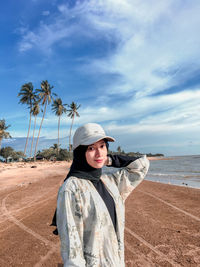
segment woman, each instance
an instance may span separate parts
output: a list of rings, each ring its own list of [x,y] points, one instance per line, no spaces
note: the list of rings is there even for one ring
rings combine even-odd
[[[116,155],[107,155],[108,145],[108,141],[114,142],[115,139],[106,135],[103,129],[100,125],[93,123],[88,123],[77,129],[73,138],[73,162],[69,173],[64,183],[59,190],[57,204],[57,227],[61,242],[61,252],[65,267],[71,266],[84,267],[112,267],[124,267],[124,204],[125,200],[132,191],[144,178],[147,172],[149,166],[149,162],[145,156],[139,158]],[[105,165],[120,168],[119,170],[112,174],[102,174],[102,167]]]

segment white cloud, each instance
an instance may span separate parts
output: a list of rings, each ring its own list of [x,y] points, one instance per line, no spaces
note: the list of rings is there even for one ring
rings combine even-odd
[[[51,52],[52,48],[52,47],[55,43],[60,41],[70,36],[73,31],[73,27],[67,27],[67,25],[60,20],[59,20],[53,24],[49,25],[48,25],[43,22],[40,23],[40,26],[37,31],[26,31],[26,32],[23,36],[21,41],[19,44],[19,50],[20,52],[24,52],[31,49],[32,48],[36,48],[41,50],[45,53],[47,53]]]
[[[49,16],[50,15],[50,11],[46,10],[42,12],[42,15],[45,16]]]
[[[88,57],[87,63],[85,54],[81,60],[79,70],[96,74],[115,74],[120,79],[114,80],[102,88],[102,93],[94,103],[103,103],[102,99],[108,99],[112,97],[112,105],[89,105],[81,108],[80,112],[81,118],[76,118],[74,128],[89,121],[102,123],[111,133],[125,136],[126,134],[142,136],[146,133],[159,134],[166,137],[166,133],[170,133],[176,137],[182,132],[190,133],[191,138],[196,135],[192,131],[199,131],[199,119],[200,107],[199,103],[200,95],[200,88],[184,87],[185,91],[164,95],[154,95],[178,84],[181,91],[181,86],[200,68],[200,60],[199,56],[200,38],[199,32],[200,18],[199,13],[200,5],[199,1],[166,0],[162,1],[150,0],[141,1],[137,0],[93,0],[91,1],[79,1],[72,9],[65,5],[58,6],[58,14],[47,24],[41,23],[38,28],[30,30],[24,27],[21,32],[23,37],[20,46],[20,51],[24,52],[33,48],[41,49],[45,54],[56,48],[55,44],[73,40],[73,36],[81,38],[104,38],[106,42],[115,43],[115,47],[107,56],[96,59]],[[57,119],[47,114],[44,124],[43,132],[45,136],[56,136],[56,130],[53,132],[45,130],[45,127],[57,125]],[[129,95],[129,100],[120,105],[115,102],[115,95]],[[62,124],[69,128],[71,122],[69,118],[63,116]],[[64,128],[61,132],[61,136],[66,136]]]
[[[116,143],[111,145],[111,148],[115,149],[115,146],[120,145],[127,151],[134,151],[139,150],[140,152],[165,153],[173,155],[186,153],[187,144],[192,140],[194,144],[199,141],[200,123],[199,119],[200,107],[199,103],[200,95],[200,89],[194,92],[186,91],[166,96],[146,97],[136,100],[130,98],[126,105],[118,106],[114,104],[110,107],[106,106],[90,106],[80,109],[80,117],[75,118],[73,129],[73,133],[82,124],[90,122],[96,122],[101,124],[109,135],[113,136],[117,139]],[[51,114],[47,113],[43,125],[41,133],[41,137],[45,137],[45,139],[57,139],[57,128],[58,118]],[[67,145],[71,119],[64,115],[61,120],[60,136]],[[23,130],[25,131],[10,133],[14,137],[18,136],[25,137],[27,128]],[[38,129],[41,118],[38,118],[38,124],[35,137],[37,135]],[[179,150],[173,150],[172,147],[179,147]]]
[[[181,130],[187,131],[188,128],[199,129],[200,125],[199,117],[200,109],[199,101],[200,97],[200,90],[196,90],[195,92],[185,91],[169,95],[162,95],[155,97],[144,97],[136,100],[133,98],[126,102],[126,104],[120,106],[114,103],[112,106],[90,106],[80,109],[80,117],[75,117],[74,128],[89,122],[97,122],[104,125],[110,130],[118,129],[118,131],[122,133],[129,132],[143,132],[145,131],[161,133],[167,131],[173,131],[175,132]],[[43,124],[43,135],[51,136],[55,138],[57,134],[57,130],[48,130],[48,127],[57,127],[58,117],[47,114]],[[65,115],[61,119],[61,136],[65,136],[68,131],[71,124],[71,119]],[[38,127],[40,122],[40,118],[38,118]]]
[[[99,15],[92,13],[90,22],[93,27],[101,28],[102,31],[111,31],[109,25],[106,29],[106,22],[113,26],[119,39],[119,45],[115,53],[104,59],[93,61],[91,64],[91,69],[101,71],[107,73],[117,73],[121,75],[124,81],[121,86],[112,87],[108,92],[121,94],[133,91],[137,91],[138,96],[147,95],[161,91],[176,84],[178,78],[183,71],[186,78],[189,70],[184,70],[186,65],[194,68],[193,61],[196,65],[195,68],[200,65],[199,59],[196,57],[200,43],[200,37],[197,33],[200,22],[199,11],[200,4],[196,1],[189,5],[183,5],[182,1],[163,1],[158,3],[157,1],[124,1],[128,6],[128,8],[123,8],[113,1],[106,1],[103,14]],[[111,15],[106,11],[111,9]],[[104,21],[103,27],[99,21]]]
[[[194,1],[188,5],[188,1],[183,2],[179,0],[174,1],[168,0],[158,2],[154,0],[143,1],[133,0],[97,0],[92,1],[83,1],[77,2],[73,8],[63,5],[58,6],[58,13],[56,18],[49,24],[41,23],[37,30],[26,31],[20,44],[20,51],[26,51],[34,47],[41,49],[45,52],[49,52],[55,43],[68,39],[74,36],[82,36],[95,38],[100,34],[111,40],[117,38],[118,45],[116,50],[107,58],[90,61],[91,67],[91,71],[110,73],[118,73],[124,78],[121,86],[112,87],[109,93],[125,93],[131,91],[137,91],[139,96],[146,95],[160,91],[176,83],[177,76],[182,70],[185,64],[191,63],[191,60],[195,58],[198,52],[200,43],[200,36],[197,34],[200,21],[199,12],[198,12],[200,5],[198,1]],[[196,58],[195,62],[198,66],[200,63]],[[87,61],[87,70],[89,70]],[[75,18],[72,23],[72,18]]]

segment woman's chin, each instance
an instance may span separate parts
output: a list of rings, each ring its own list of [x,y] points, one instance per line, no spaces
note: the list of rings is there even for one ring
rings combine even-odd
[[[104,165],[104,161],[102,162],[94,162],[92,165],[93,168],[99,169],[103,167]]]

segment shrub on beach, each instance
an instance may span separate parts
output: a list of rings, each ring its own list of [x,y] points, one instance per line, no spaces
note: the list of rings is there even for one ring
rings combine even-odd
[[[43,158],[49,160],[53,159],[61,161],[65,160],[69,161],[72,160],[73,154],[72,156],[72,152],[70,152],[66,149],[64,149],[60,148],[58,153],[56,148],[55,150],[53,147],[48,148],[50,149],[43,149],[42,151],[38,151],[36,158],[41,157],[39,158]]]
[[[66,149],[59,148],[59,151],[57,145],[58,144],[55,144],[48,149],[43,149],[42,151],[38,151],[37,155],[36,157],[41,159],[52,160],[57,160],[61,161],[65,160],[69,161],[73,160],[73,152]],[[108,150],[109,155],[110,154],[118,154],[125,155],[133,157],[137,157],[142,155],[142,153],[138,152],[126,152],[119,147],[118,146],[117,151],[114,151]],[[162,154],[152,154],[150,153],[146,155],[151,157],[158,156],[165,156]]]
[[[71,161],[73,158],[73,153],[68,151],[67,149],[61,149],[60,148],[59,153],[57,157],[57,160],[62,160],[60,161],[64,160]]]
[[[24,153],[21,151],[15,151],[12,147],[8,146],[7,147],[3,147],[0,151],[0,155],[6,159],[10,157],[15,161],[19,160],[19,159],[24,157]]]

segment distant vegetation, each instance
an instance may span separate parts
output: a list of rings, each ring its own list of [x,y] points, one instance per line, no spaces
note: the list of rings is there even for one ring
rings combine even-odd
[[[55,144],[48,149],[44,149],[36,154],[36,159],[39,160],[64,161],[64,160],[69,161],[73,159],[73,153],[67,149],[60,148],[59,149],[57,144]],[[8,146],[9,147],[2,148],[0,151],[0,156],[4,157],[6,160],[9,156],[10,157],[15,161],[17,161],[21,158],[23,160],[33,161],[35,159],[33,158],[24,158],[24,153],[21,151],[16,151],[12,148]],[[141,156],[142,154],[138,152],[129,152],[127,153],[119,147],[118,146],[117,151],[113,151],[109,150],[108,153],[111,154],[118,154],[130,156]],[[156,157],[165,156],[162,154],[152,154],[150,153],[146,155],[149,157]]]
[[[109,150],[108,153],[111,154],[117,154],[124,155],[132,157],[137,156],[139,156],[144,155],[142,153],[138,152],[126,152],[123,150],[122,150],[120,146],[118,146],[117,151],[113,151]],[[144,153],[149,157],[163,157],[164,155],[165,154],[158,153],[154,154],[150,153]]]
[[[72,160],[72,154],[69,150],[60,148],[59,151],[57,145],[58,144],[54,144],[54,146],[53,146],[48,149],[43,149],[42,151],[38,151],[36,158],[41,160],[43,159],[55,161],[56,160],[62,161],[65,160],[69,161]]]
[[[162,157],[165,155],[163,154],[158,153],[154,154],[148,153],[132,152],[127,152],[127,153],[123,151],[122,152],[122,153],[117,152],[109,151],[110,154],[117,154],[129,156],[131,157],[140,156],[144,154],[146,154],[148,158],[149,157]]]
[[[38,151],[36,158],[38,160],[50,160],[54,161],[58,160],[61,161],[65,160],[70,161],[72,158],[72,152],[70,152],[66,149],[63,149],[61,148],[58,150],[57,144],[54,144],[54,145],[47,149],[43,149],[42,151]],[[23,151],[15,151],[12,147],[8,146],[9,147],[5,147],[0,150],[0,156],[2,156],[5,160],[6,161],[9,157],[10,159],[10,161],[32,161],[34,160],[33,156],[32,158],[25,158],[24,155]]]
[[[10,157],[15,161],[18,161],[19,159],[24,157],[24,153],[21,151],[15,151],[12,147],[8,146],[9,147],[5,147],[0,150],[0,156],[1,156],[6,159]]]

